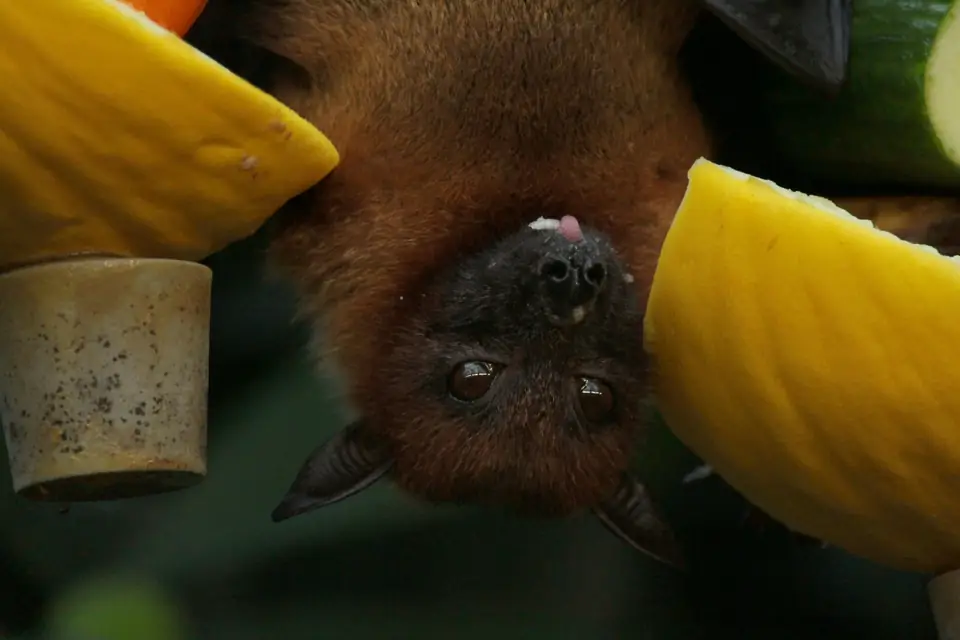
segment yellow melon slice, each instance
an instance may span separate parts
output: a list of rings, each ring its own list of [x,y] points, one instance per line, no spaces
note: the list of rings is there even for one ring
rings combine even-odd
[[[3,80],[0,123],[0,267],[82,252],[197,260],[254,231],[288,199],[326,176],[339,161],[336,150],[325,136],[282,104],[233,74],[119,0],[0,1],[0,76]]]
[[[825,200],[789,191],[768,182],[701,159],[691,167],[687,192],[665,242],[649,300],[644,341],[656,362],[658,400],[663,416],[677,436],[747,498],[795,530],[818,537],[858,555],[899,569],[938,572],[960,567],[960,264],[928,247],[907,243],[852,216]]]

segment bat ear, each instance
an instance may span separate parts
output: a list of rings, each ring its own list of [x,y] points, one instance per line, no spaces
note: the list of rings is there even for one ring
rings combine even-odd
[[[659,514],[646,488],[634,478],[625,474],[617,490],[613,496],[594,508],[594,513],[606,528],[636,549],[674,567],[682,568],[685,563],[681,549],[672,531]]]
[[[838,91],[846,79],[852,17],[852,0],[767,0],[761,3],[754,0],[704,0],[707,8],[746,42],[779,67],[822,90],[832,94]]]
[[[286,495],[272,513],[272,521],[278,522],[342,500],[369,487],[389,471],[393,461],[384,447],[364,432],[364,422],[360,420],[351,424],[313,451],[302,466]]]

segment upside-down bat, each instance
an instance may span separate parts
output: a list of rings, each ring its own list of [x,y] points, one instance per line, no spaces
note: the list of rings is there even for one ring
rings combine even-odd
[[[529,515],[561,516],[588,509],[626,542],[662,560],[679,565],[683,554],[647,491],[628,469],[635,450],[643,438],[651,363],[642,346],[644,307],[662,241],[686,188],[686,171],[698,157],[712,155],[712,143],[677,61],[678,52],[703,6],[694,0],[261,0],[255,8],[233,17],[251,41],[290,64],[266,88],[325,133],[341,153],[341,163],[325,180],[289,203],[277,216],[271,258],[299,287],[302,313],[315,327],[318,356],[336,369],[360,418],[311,453],[273,517],[279,521],[340,500],[388,475],[403,489],[429,500],[504,506]],[[847,1],[741,2],[708,4],[775,61],[831,88],[842,81],[846,57]],[[781,13],[782,21],[743,19]]]

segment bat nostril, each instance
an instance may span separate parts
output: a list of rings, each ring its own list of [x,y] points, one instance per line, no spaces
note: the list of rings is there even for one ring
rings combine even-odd
[[[567,280],[570,276],[570,265],[565,259],[552,256],[549,257],[541,264],[539,273],[543,278],[559,283]]]
[[[584,280],[589,284],[593,286],[598,290],[601,289],[606,279],[606,268],[604,264],[600,262],[592,262],[586,266],[583,272]]]

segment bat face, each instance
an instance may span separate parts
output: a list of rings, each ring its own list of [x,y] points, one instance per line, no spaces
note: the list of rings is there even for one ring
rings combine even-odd
[[[561,515],[600,503],[614,492],[635,447],[647,374],[642,344],[642,313],[634,288],[609,240],[594,230],[580,228],[573,218],[562,219],[573,226],[569,236],[561,229],[522,229],[436,278],[421,292],[425,303],[419,316],[399,332],[384,365],[387,413],[371,415],[371,428],[390,444],[394,459],[394,477],[402,487],[431,500],[498,504],[529,513]]]
[[[365,407],[364,417],[312,453],[273,517],[279,521],[353,495],[388,473],[401,488],[430,501],[502,506],[528,515],[559,516],[590,508],[608,528],[635,547],[673,565],[682,563],[676,542],[643,486],[629,475],[628,468],[644,423],[648,373],[642,342],[643,308],[629,272],[607,237],[567,216],[558,221],[539,220],[427,279],[410,314],[399,324],[369,379],[380,394],[379,401]]]

